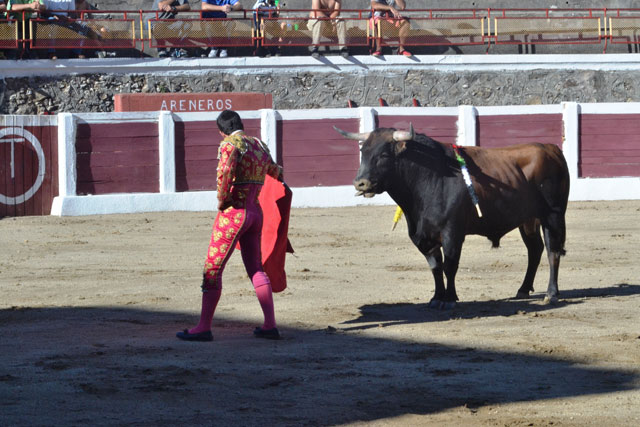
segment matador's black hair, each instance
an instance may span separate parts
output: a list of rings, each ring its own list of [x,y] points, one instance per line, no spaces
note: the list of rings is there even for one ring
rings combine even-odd
[[[225,134],[229,135],[237,130],[244,130],[244,126],[240,117],[235,111],[231,110],[225,110],[220,113],[217,119],[217,125],[220,131]]]

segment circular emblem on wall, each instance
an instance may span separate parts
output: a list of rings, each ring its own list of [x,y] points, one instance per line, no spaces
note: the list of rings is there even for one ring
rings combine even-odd
[[[44,153],[41,145],[37,138],[30,132],[20,127],[9,127],[0,129],[0,144],[10,144],[10,157],[11,179],[15,178],[16,165],[15,164],[15,148],[16,144],[30,143],[36,153],[38,160],[38,173],[34,184],[23,194],[13,197],[7,196],[0,193],[0,203],[7,205],[17,205],[23,203],[28,200],[38,191],[44,180],[46,167]]]

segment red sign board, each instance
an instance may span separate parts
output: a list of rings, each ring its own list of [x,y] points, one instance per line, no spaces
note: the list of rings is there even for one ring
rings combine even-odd
[[[226,109],[237,110],[256,110],[266,108],[272,108],[272,95],[260,93],[235,93],[218,92],[214,93],[172,93],[146,94],[142,93],[128,94],[114,94],[114,112],[151,111],[196,112],[222,111]]]

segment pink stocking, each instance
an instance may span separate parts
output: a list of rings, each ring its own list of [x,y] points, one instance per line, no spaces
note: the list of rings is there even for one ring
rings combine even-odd
[[[266,274],[262,271],[258,271],[253,275],[252,280],[253,285],[264,315],[264,322],[262,329],[267,330],[276,328],[276,324],[274,311],[274,307],[271,284]]]
[[[187,331],[191,334],[193,334],[211,330],[211,326],[214,313],[221,295],[222,289],[221,283],[218,283],[218,287],[210,289],[202,293],[202,305],[200,322],[196,327]]]

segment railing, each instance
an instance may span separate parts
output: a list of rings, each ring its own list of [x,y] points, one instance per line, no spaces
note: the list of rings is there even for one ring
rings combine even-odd
[[[174,19],[160,19],[160,12],[156,11],[151,18],[143,19],[141,26],[147,28],[147,40],[150,48],[183,48],[223,46],[228,47],[238,47],[242,46],[253,47],[258,41],[258,30],[251,15],[253,11],[243,11],[235,13],[233,17],[225,18],[206,19],[201,17],[201,12],[182,12]]]
[[[62,17],[54,19],[41,16],[37,18],[29,20],[31,38],[27,40],[31,49],[74,49],[78,48],[99,49],[135,49],[137,41],[135,28],[139,20],[139,12],[103,11],[76,11],[78,19]]]
[[[29,19],[9,19],[0,19],[0,49],[13,49],[27,47],[34,49],[138,49],[142,54],[145,48],[204,48],[217,46],[234,47],[337,46],[371,47],[377,40],[381,46],[449,46],[478,45],[485,46],[488,52],[493,45],[533,45],[602,44],[605,53],[608,44],[640,45],[640,9],[431,9],[402,11],[402,19],[387,17],[371,19],[372,10],[343,10],[338,20],[319,19],[321,26],[319,39],[314,43],[309,17],[310,9],[272,11],[259,14],[251,10],[230,13],[228,18],[202,19],[202,11],[181,12],[173,19],[161,19],[158,11],[77,11],[70,13],[77,18],[53,18],[35,14]]]

